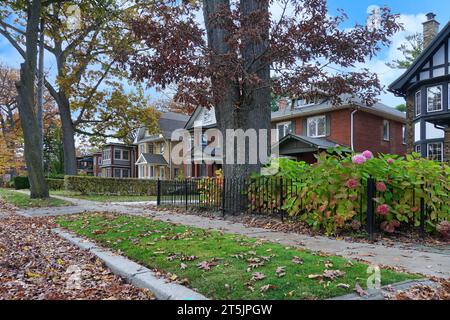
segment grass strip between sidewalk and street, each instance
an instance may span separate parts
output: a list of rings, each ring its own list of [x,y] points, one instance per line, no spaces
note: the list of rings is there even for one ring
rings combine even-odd
[[[60,226],[95,241],[105,247],[111,248],[133,260],[150,268],[160,271],[173,281],[186,285],[211,299],[324,299],[347,294],[353,292],[358,283],[365,290],[368,277],[373,276],[368,270],[368,265],[363,263],[341,257],[325,255],[243,236],[173,224],[152,219],[148,217],[121,215],[109,213],[87,213],[83,214],[58,217],[56,221]],[[419,276],[387,269],[381,269],[381,284],[386,285],[406,280],[420,278]]]

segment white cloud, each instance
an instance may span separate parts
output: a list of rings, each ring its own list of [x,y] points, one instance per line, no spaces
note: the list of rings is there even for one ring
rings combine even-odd
[[[365,67],[378,74],[381,84],[387,88],[390,84],[403,74],[404,70],[394,69],[387,66],[386,63],[398,59],[402,59],[402,53],[398,49],[406,40],[406,36],[422,32],[422,24],[426,19],[426,15],[421,13],[416,15],[400,15],[399,20],[403,25],[404,29],[393,36],[391,45],[384,54],[374,58],[363,65]],[[390,106],[394,106],[405,102],[403,98],[396,97],[391,93],[385,93],[380,96],[380,101]]]

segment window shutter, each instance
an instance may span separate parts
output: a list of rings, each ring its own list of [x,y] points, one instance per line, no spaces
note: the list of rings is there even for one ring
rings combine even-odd
[[[326,136],[330,136],[331,128],[331,119],[330,115],[327,114],[326,117]]]
[[[303,119],[302,120],[302,134],[303,136],[307,136],[307,119],[305,118]]]

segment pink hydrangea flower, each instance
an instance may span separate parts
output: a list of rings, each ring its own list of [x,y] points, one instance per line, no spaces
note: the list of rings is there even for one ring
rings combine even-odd
[[[377,207],[376,212],[381,215],[386,216],[389,212],[389,206],[386,204],[382,204]]]
[[[385,192],[387,188],[385,184],[386,183],[381,182],[377,182],[376,185],[376,190],[380,192]]]
[[[365,157],[361,154],[358,154],[352,157],[352,162],[355,164],[364,164],[362,163],[366,162],[367,158]]]
[[[350,179],[346,182],[346,186],[350,189],[356,189],[359,185],[358,181],[355,179]]]
[[[371,151],[367,150],[363,152],[362,155],[368,160],[373,158],[373,153]]]
[[[390,158],[388,160],[387,158],[387,163],[390,164],[394,163],[394,159]]]

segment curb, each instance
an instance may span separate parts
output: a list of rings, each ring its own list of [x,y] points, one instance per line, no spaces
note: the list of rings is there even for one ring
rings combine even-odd
[[[366,291],[368,295],[363,297],[355,293],[345,295],[328,299],[329,300],[384,300],[384,294],[391,294],[396,291],[409,289],[411,287],[416,285],[437,286],[436,282],[426,279],[419,279],[417,280],[408,280],[381,287],[380,289],[371,289]]]
[[[140,288],[148,289],[155,295],[158,300],[208,300],[206,297],[184,286],[167,282],[163,279],[156,277],[155,273],[149,269],[122,256],[116,254],[106,249],[101,248],[92,242],[80,237],[75,236],[58,228],[52,229],[52,231],[62,238],[84,250],[88,250],[102,261],[110,268],[113,273],[125,279],[125,281],[134,285]]]

